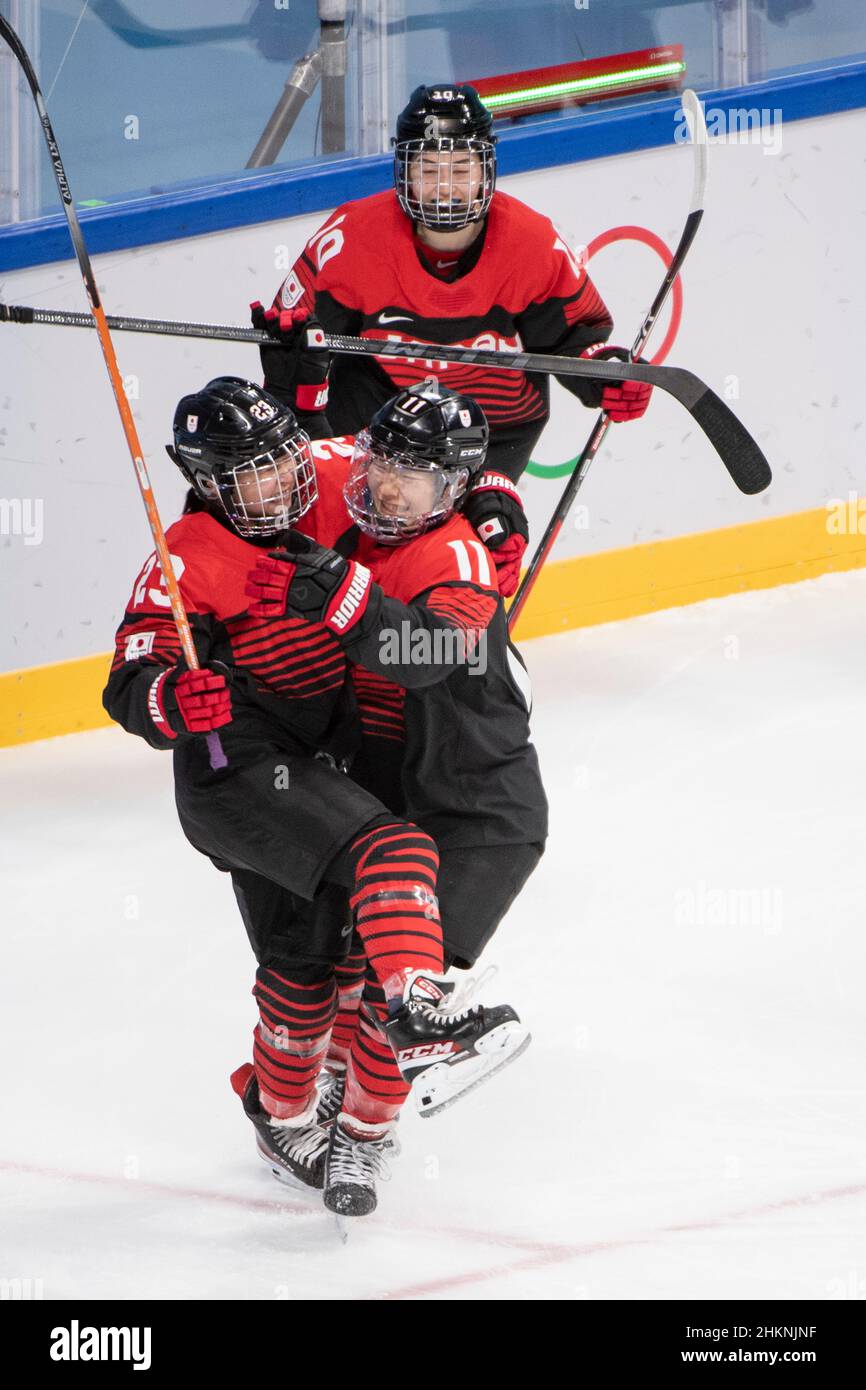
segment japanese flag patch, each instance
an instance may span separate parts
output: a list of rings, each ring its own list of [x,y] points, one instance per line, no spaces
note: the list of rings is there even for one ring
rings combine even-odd
[[[280,297],[280,301],[284,309],[290,309],[295,307],[303,296],[304,291],[303,286],[293,270],[287,277],[283,284]]]
[[[151,653],[156,635],[154,631],[134,633],[126,639],[125,648],[125,661],[137,660]]]

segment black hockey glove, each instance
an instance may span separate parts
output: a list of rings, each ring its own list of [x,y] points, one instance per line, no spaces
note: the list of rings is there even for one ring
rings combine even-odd
[[[297,532],[291,532],[284,548],[262,556],[249,574],[245,592],[252,600],[248,610],[252,616],[272,617],[295,616],[312,623],[321,623],[339,637],[346,636],[363,615],[369,599],[373,581],[369,570]]]
[[[327,407],[330,354],[324,346],[324,331],[320,323],[305,310],[266,310],[259,301],[250,304],[253,327],[267,333],[273,340],[273,346],[262,344],[260,350],[265,389],[300,415],[322,414]]]
[[[506,598],[515,592],[519,582],[520,566],[529,538],[528,523],[518,489],[510,479],[500,474],[485,472],[476,481],[467,495],[462,511],[490,551],[495,562],[500,593]]]

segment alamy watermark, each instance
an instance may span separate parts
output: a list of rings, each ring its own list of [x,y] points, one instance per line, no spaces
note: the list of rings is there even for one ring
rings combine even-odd
[[[44,1300],[44,1282],[42,1278],[22,1277],[0,1278],[0,1301],[33,1301]]]
[[[781,108],[712,108],[704,109],[708,136],[719,144],[748,144],[762,146],[764,155],[779,155],[782,147],[782,124],[783,112]],[[685,112],[681,109],[676,113],[675,120],[676,126],[674,138],[677,143],[687,143],[691,137]]]
[[[82,1325],[74,1318],[69,1326],[58,1326],[52,1329],[51,1335],[50,1358],[55,1361],[120,1361],[131,1362],[134,1370],[148,1370],[151,1365],[151,1327],[114,1327]]]
[[[40,545],[44,537],[44,504],[42,498],[8,498],[0,497],[0,535],[22,537],[25,545]]]
[[[861,497],[854,491],[849,491],[847,500],[832,499],[825,502],[826,516],[825,527],[829,535],[866,535],[866,497]]]
[[[433,628],[415,627],[406,619],[398,628],[384,628],[380,635],[379,659],[383,666],[467,667],[470,675],[483,675],[487,669],[487,629]]]
[[[767,935],[780,934],[783,924],[783,893],[780,887],[717,887],[700,881],[693,886],[679,890],[675,895],[675,924],[702,927],[761,927]]]

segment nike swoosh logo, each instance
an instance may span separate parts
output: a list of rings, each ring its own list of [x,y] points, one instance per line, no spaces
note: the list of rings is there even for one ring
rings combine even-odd
[[[444,269],[447,268],[453,268],[457,261],[451,260],[444,261],[436,261],[436,268]]]
[[[341,931],[341,937],[348,936],[352,932],[354,923],[350,921]]]
[[[382,325],[399,322],[410,323],[412,322],[411,317],[386,315],[381,312],[378,318],[378,322]]]

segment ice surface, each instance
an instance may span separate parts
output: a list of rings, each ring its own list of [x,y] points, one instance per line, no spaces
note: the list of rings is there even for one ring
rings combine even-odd
[[[227,1075],[250,1054],[252,961],[227,880],[186,845],[173,812],[170,761],[115,729],[0,752],[3,818],[3,1003],[0,1278],[41,1279],[45,1298],[609,1299],[719,1297],[812,1299],[866,1296],[866,796],[866,641],[866,573],[851,573],[527,643],[535,690],[534,726],[554,813],[548,853],[488,953],[502,968],[493,992],[517,1005],[535,1033],[529,1052],[488,1086],[436,1119],[403,1118],[403,1151],[375,1216],[355,1226],[346,1247],[316,1199],[278,1187],[260,1161]]]

